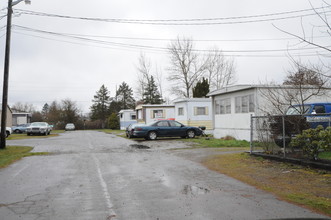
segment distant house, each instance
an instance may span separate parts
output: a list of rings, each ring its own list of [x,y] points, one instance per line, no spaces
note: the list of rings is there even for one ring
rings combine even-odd
[[[146,124],[156,120],[165,119],[175,118],[175,106],[173,105],[166,105],[148,104],[144,104],[142,105],[138,105],[136,108],[137,122],[140,123],[146,123]]]
[[[178,99],[174,101],[175,107],[175,119],[180,122],[186,125],[198,127],[199,126],[205,126],[207,130],[211,130],[213,127],[212,118],[212,103],[211,98],[187,98],[183,99]]]
[[[7,111],[6,126],[8,127],[12,127],[13,125],[12,111],[10,107],[8,105],[7,107]],[[0,107],[0,119],[1,121],[2,113],[2,104]]]
[[[266,90],[291,89],[293,88],[282,86],[251,85],[235,85],[233,86],[229,86],[209,93],[208,96],[210,96],[212,100],[213,116],[213,133],[215,138],[220,138],[228,135],[241,140],[250,140],[250,115],[259,116],[264,115],[268,112],[272,112],[272,107],[268,101],[268,98],[264,95]],[[330,102],[331,89],[325,89],[328,95],[314,97],[308,101],[310,102]],[[289,106],[284,106],[285,108]]]
[[[31,119],[32,115],[33,114],[24,112],[13,111],[12,116],[12,126],[15,126],[23,124],[31,123]]]
[[[120,128],[121,130],[125,130],[129,125],[137,122],[136,119],[136,114],[135,110],[129,109],[125,109],[127,110],[122,110],[119,112],[120,124]]]

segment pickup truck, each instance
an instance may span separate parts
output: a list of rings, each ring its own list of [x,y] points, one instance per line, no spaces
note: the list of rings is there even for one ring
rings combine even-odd
[[[305,117],[308,124],[310,128],[315,128],[319,125],[321,125],[325,128],[329,126],[331,126],[330,121],[331,123],[331,103],[309,103],[311,104],[297,105],[290,106],[286,113],[286,115],[297,115],[301,113]]]
[[[302,105],[293,105],[289,107],[287,111],[285,116],[272,116],[270,125],[272,134],[275,142],[279,147],[283,147],[285,139],[285,147],[291,142],[291,139],[304,130],[311,128],[315,128],[319,125],[321,125],[325,128],[331,125],[331,103],[309,103]],[[285,126],[285,137],[283,137],[283,126],[282,119],[284,117]]]

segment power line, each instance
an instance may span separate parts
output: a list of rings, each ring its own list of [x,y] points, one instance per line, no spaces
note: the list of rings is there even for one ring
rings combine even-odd
[[[179,39],[169,38],[151,38],[131,37],[116,36],[98,35],[74,34],[75,33],[64,33],[47,31],[45,32],[54,33],[75,37],[80,37],[101,38],[110,39],[131,40],[152,41],[165,41],[169,42],[176,41]],[[297,38],[293,37],[289,37],[287,38],[260,38],[240,39],[193,39],[190,41],[195,42],[250,42],[257,41],[255,42],[268,41],[278,41],[293,40],[297,40]],[[42,30],[34,29],[29,27],[17,25],[13,25],[13,26],[26,30],[36,31],[40,31]],[[314,36],[314,39],[329,38],[329,36]],[[0,28],[0,30],[5,27],[7,26],[4,26]]]
[[[253,54],[253,51],[251,51],[251,54],[224,54],[222,55],[226,57],[253,58],[281,58],[287,56],[285,55],[265,54]],[[24,35],[32,36],[33,37],[40,38],[48,40],[63,42],[73,44],[87,46],[91,46],[86,44],[75,42],[66,41],[62,40],[56,40],[49,38],[27,34],[22,34]],[[298,53],[292,54],[293,56],[310,57],[320,55],[329,55],[327,54],[323,54],[315,52],[312,52],[308,53]],[[128,51],[132,51],[134,52],[138,50],[131,48],[123,48],[107,46],[94,46],[92,47],[96,47],[106,49],[112,49]],[[149,52],[166,54],[169,53],[165,50],[148,49]],[[228,51],[222,51],[220,52],[224,52],[228,53]],[[284,49],[283,51],[279,51],[282,52],[286,52]],[[137,51],[141,53],[141,50]],[[14,33],[17,33],[15,30]],[[20,34],[21,34],[23,33],[18,33]]]
[[[67,38],[76,40],[105,45],[109,45],[111,46],[129,48],[142,49],[153,50],[168,51],[168,47],[158,47],[145,45],[133,44],[121,43],[109,41],[104,41],[92,39],[84,37],[79,37],[65,34],[35,29],[15,25],[14,28],[16,28],[20,29],[24,31],[28,31],[41,34],[45,34],[55,36]],[[250,50],[222,50],[222,52],[227,53],[260,53],[279,52],[300,51],[314,50],[319,49],[316,47],[305,47],[301,48],[296,48],[274,49],[268,49],[256,50],[258,49]],[[196,49],[192,51],[199,52],[215,52],[212,50],[211,50]],[[328,48],[331,47],[331,46],[327,46]]]
[[[152,41],[165,41],[169,42],[173,41],[177,41],[179,39],[173,38],[153,38],[133,37],[114,36],[100,35],[92,35],[82,34],[64,33],[60,33],[63,34],[73,36],[83,37],[100,38],[110,39],[131,40]],[[260,38],[240,39],[193,39],[190,41],[197,42],[251,42],[255,41],[259,42],[264,41],[278,41],[293,40],[297,40],[297,38],[293,37],[289,37],[287,38]],[[325,38],[329,38],[329,36],[314,36],[314,39]],[[24,26],[20,26],[18,27],[22,27]]]
[[[330,5],[323,7],[293,11],[275,13],[267,14],[256,15],[244,16],[231,17],[217,18],[204,18],[182,19],[148,19],[129,19],[107,18],[79,17],[75,16],[63,15],[32,11],[19,9],[15,9],[15,11],[21,14],[38,16],[51,17],[61,18],[68,19],[83,20],[96,21],[117,23],[138,24],[161,25],[212,25],[231,24],[235,24],[252,23],[270,21],[290,19],[294,18],[305,17],[315,15],[319,10],[324,9],[331,7]],[[330,13],[331,11],[323,11],[323,13]],[[298,14],[296,13],[309,12],[305,14]],[[253,20],[242,20],[244,19],[255,19]],[[277,16],[282,16],[287,15],[283,17],[274,17]]]

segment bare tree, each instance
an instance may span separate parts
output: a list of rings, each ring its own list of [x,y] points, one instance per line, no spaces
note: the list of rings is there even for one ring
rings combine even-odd
[[[304,113],[304,104],[308,101],[315,97],[326,95],[328,94],[326,88],[330,87],[329,78],[324,75],[317,67],[304,65],[298,61],[293,61],[293,69],[288,72],[286,77],[283,82],[283,85],[281,86],[274,83],[270,83],[267,89],[260,90],[265,99],[268,100],[269,104],[273,107],[274,112],[268,112],[269,114],[273,113],[277,113],[284,114],[286,109],[284,107],[292,106],[299,103],[298,112],[302,114]]]
[[[136,67],[138,72],[137,73],[137,86],[136,90],[139,97],[138,98],[138,99],[143,100],[143,96],[146,85],[149,83],[149,79],[152,71],[152,67],[150,59],[147,58],[145,54],[141,53],[138,59],[138,66]]]
[[[212,50],[212,51],[208,56],[206,67],[206,72],[210,85],[210,90],[215,90],[235,83],[236,81],[236,75],[235,64],[233,59],[226,59],[221,51],[216,48]]]
[[[163,82],[164,82],[162,69],[157,67],[157,65],[154,66],[156,66],[155,71],[154,77],[156,82],[156,84],[158,88],[161,98],[163,97]]]
[[[16,103],[15,104],[11,106],[11,109],[18,112],[24,112],[31,113],[36,111],[35,106],[34,108],[33,104],[25,103],[18,102]]]
[[[172,42],[169,46],[170,61],[169,74],[167,79],[172,83],[172,92],[180,96],[188,98],[191,97],[191,92],[192,88],[200,77],[203,75],[206,68],[206,60],[202,60],[199,55],[194,49],[194,46],[192,40],[187,38],[182,38],[184,39],[177,38],[177,40]]]
[[[322,2],[326,5],[319,8],[314,7],[310,1],[310,4],[312,9],[318,18],[319,18],[320,24],[312,24],[310,20],[308,25],[311,25],[311,32],[304,27],[304,22],[301,18],[301,27],[302,33],[294,33],[290,31],[281,28],[274,25],[278,30],[291,36],[299,40],[300,44],[313,46],[320,49],[327,54],[316,53],[321,57],[330,57],[331,50],[329,46],[329,41],[322,42],[317,40],[322,38],[316,38],[315,33],[318,31],[321,35],[327,37],[325,38],[330,39],[331,35],[331,25],[328,19],[329,9],[331,5],[325,1]],[[327,64],[320,59],[323,68],[324,74],[331,78],[331,72],[330,74],[331,66]]]
[[[318,9],[316,8],[310,3],[312,8],[315,13],[319,18],[322,23],[322,25],[316,26],[317,25],[312,25],[312,30],[317,29],[323,28],[324,30],[320,32],[331,37],[331,25],[328,20],[328,16],[329,10],[327,7],[330,7],[331,5],[329,4],[325,1],[323,1],[326,5],[326,7],[323,7]],[[308,37],[305,29],[303,24],[303,20],[301,19],[302,34],[295,34],[288,31],[286,31],[275,26],[277,29],[283,32],[296,38],[302,42],[322,49],[328,52],[331,52],[331,50],[328,45],[323,45],[320,43],[315,42],[314,38],[313,33],[312,33],[311,37]]]
[[[151,77],[153,77],[154,78],[156,83],[157,89],[162,99],[163,93],[163,82],[164,82],[163,78],[163,74],[161,70],[157,68],[156,64],[154,69],[151,63],[151,59],[147,58],[145,54],[141,53],[137,63],[139,63],[137,67],[137,84],[136,91],[139,97],[136,97],[140,100],[144,100],[144,93],[146,89],[151,83]]]

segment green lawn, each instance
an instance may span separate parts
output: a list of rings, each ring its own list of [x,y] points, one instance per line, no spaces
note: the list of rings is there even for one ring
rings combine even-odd
[[[49,153],[43,152],[38,152],[34,153],[30,152],[33,148],[34,147],[13,146],[7,146],[6,149],[0,149],[0,168],[4,168],[18,160],[19,160],[24,157],[38,155],[46,155]]]
[[[323,152],[319,154],[319,158],[322,159],[324,159],[331,160],[331,152],[330,151],[328,152]]]
[[[331,172],[322,170],[308,168],[297,165],[269,160],[261,158],[252,157],[245,153],[235,153],[233,154],[223,154],[211,156],[205,159],[202,163],[210,169],[234,178],[258,188],[269,192],[275,195],[279,198],[305,207],[318,212],[331,216],[331,189],[330,185],[331,181]]]
[[[247,149],[250,145],[251,144],[247,141],[243,140],[231,140],[217,139],[213,138],[197,137],[198,138],[188,139],[182,139],[183,141],[196,143],[199,146],[204,147],[215,148],[240,147],[247,147]]]
[[[19,134],[13,133],[6,139],[9,140],[18,140],[22,139],[39,138],[45,138],[54,137],[58,136],[59,133],[63,133],[65,131],[63,130],[55,130],[51,131],[51,134],[46,136],[42,135],[35,135],[29,136],[25,133]]]

